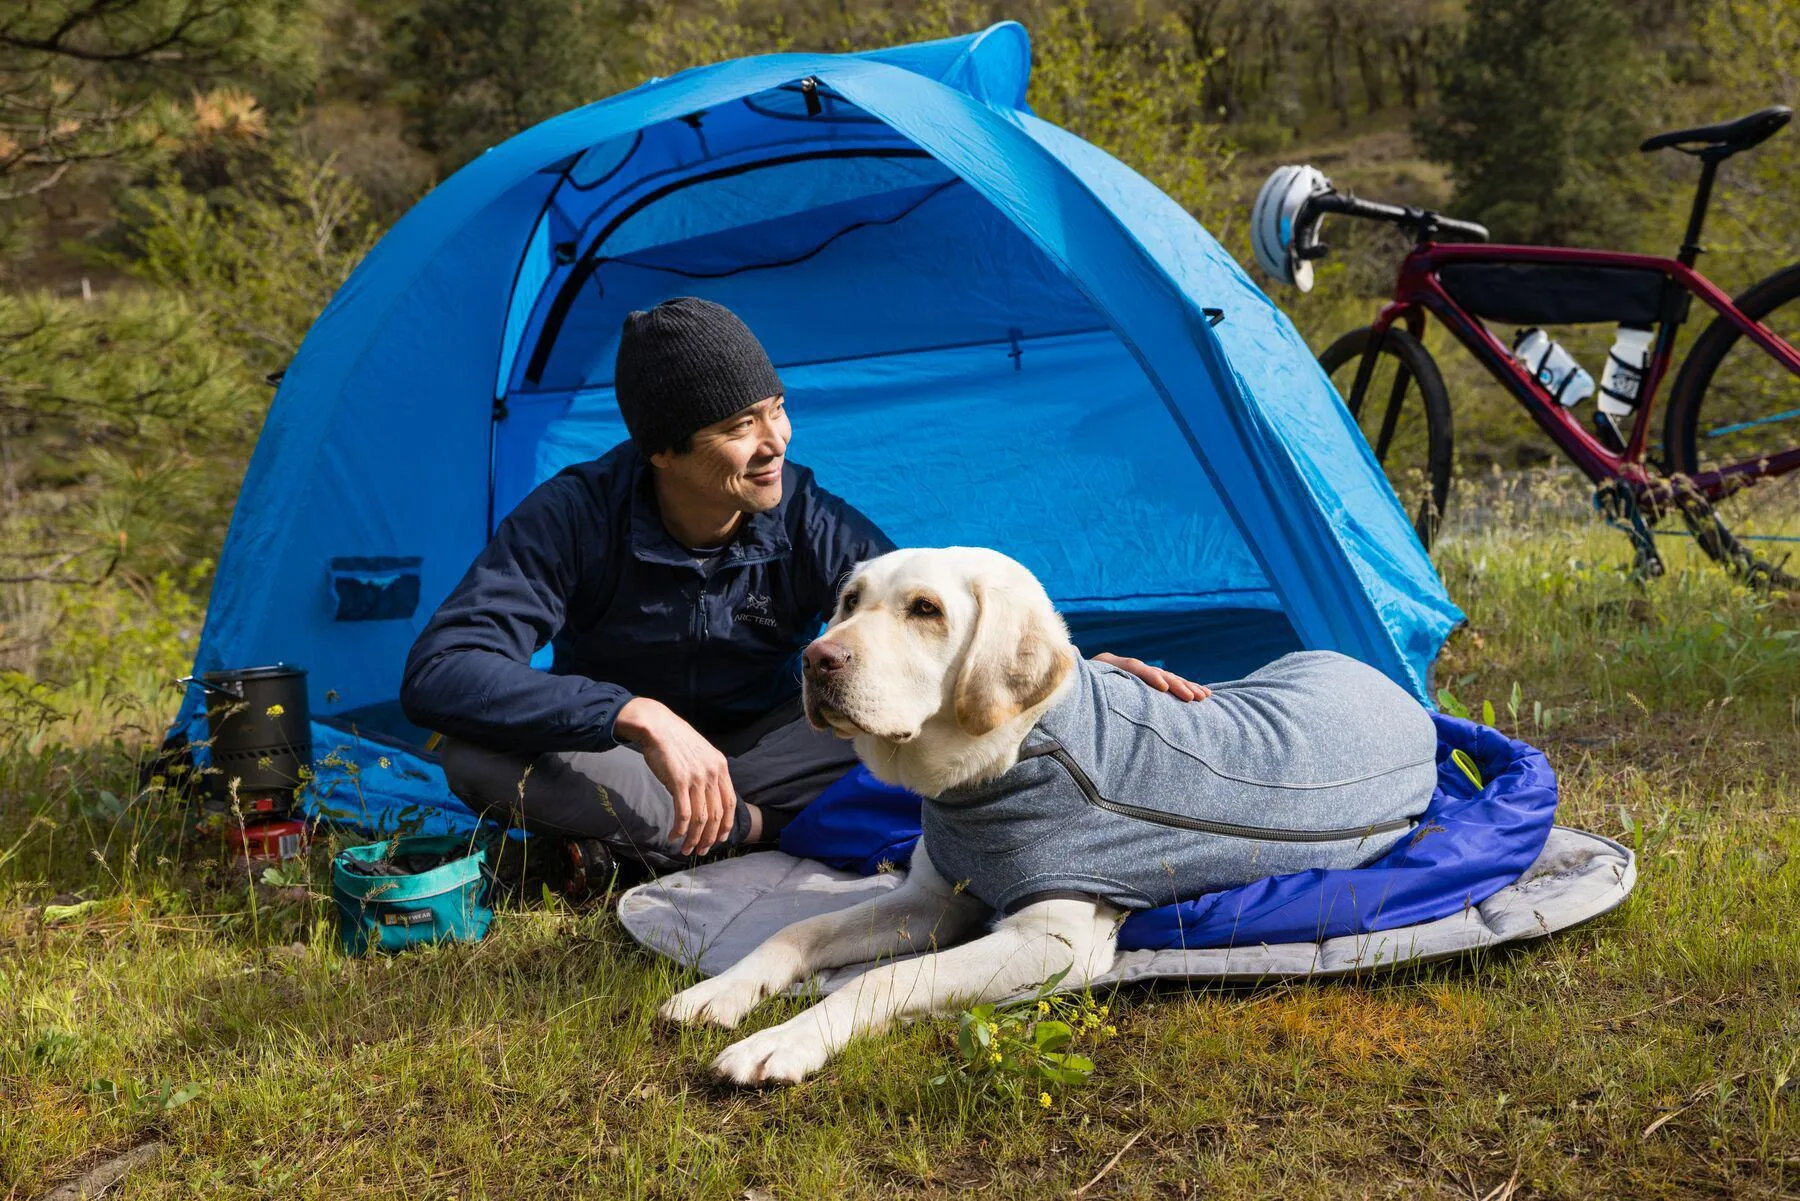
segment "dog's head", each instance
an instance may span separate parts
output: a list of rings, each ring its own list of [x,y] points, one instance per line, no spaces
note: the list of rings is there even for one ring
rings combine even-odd
[[[1076,655],[1065,626],[1038,580],[1018,562],[989,549],[959,548],[899,550],[860,565],[845,583],[830,624],[804,654],[804,697],[809,721],[851,739],[863,734],[893,745],[911,743],[930,732],[959,734],[962,742],[987,735],[1049,699],[1073,671]]]

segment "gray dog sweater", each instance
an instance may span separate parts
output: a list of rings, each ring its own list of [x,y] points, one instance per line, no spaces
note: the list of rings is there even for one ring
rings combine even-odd
[[[1358,867],[1388,850],[1415,825],[1436,789],[1436,740],[1432,719],[1412,696],[1373,668],[1334,652],[1290,653],[1242,680],[1214,685],[1207,701],[1182,702],[1113,667],[1079,659],[1073,685],[1027,734],[1017,765],[993,781],[948,791],[923,805],[923,830],[933,864],[947,880],[1003,913],[1052,896],[1092,898],[1129,910],[1152,908],[1296,870]]]

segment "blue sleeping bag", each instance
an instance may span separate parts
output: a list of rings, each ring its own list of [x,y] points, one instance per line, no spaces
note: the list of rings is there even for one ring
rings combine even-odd
[[[1473,722],[1434,713],[1438,737],[1438,787],[1416,831],[1370,864],[1352,870],[1311,870],[1272,877],[1229,890],[1131,914],[1122,925],[1117,942],[1121,950],[1163,950],[1304,942],[1410,926],[1448,916],[1481,902],[1518,879],[1537,858],[1552,828],[1557,801],[1556,775],[1540,750]],[[783,830],[779,845],[787,853],[869,876],[886,863],[905,864],[920,834],[920,801],[913,793],[881,783],[860,766],[812,802]],[[1481,787],[1450,759],[1453,751],[1462,750],[1477,764]]]

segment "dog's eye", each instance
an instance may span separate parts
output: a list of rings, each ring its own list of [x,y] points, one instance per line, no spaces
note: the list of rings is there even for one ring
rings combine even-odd
[[[859,595],[854,592],[850,592],[843,597],[840,606],[843,613],[848,614],[853,613],[857,606],[859,599]]]
[[[921,597],[913,600],[908,609],[909,616],[920,618],[934,618],[942,616],[942,610],[934,601]]]

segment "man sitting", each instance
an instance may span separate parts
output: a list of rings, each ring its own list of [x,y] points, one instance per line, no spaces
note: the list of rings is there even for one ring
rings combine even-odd
[[[620,853],[661,871],[718,848],[772,840],[794,814],[856,763],[852,745],[809,727],[800,712],[798,656],[833,609],[840,580],[858,563],[894,548],[873,523],[785,457],[791,433],[782,384],[759,341],[732,312],[710,301],[683,296],[627,316],[617,354],[614,391],[631,439],[596,460],[571,466],[534,489],[505,520],[418,637],[405,668],[400,700],[409,720],[447,736],[440,756],[451,789],[477,811],[568,839],[574,864],[604,873]],[[1138,661],[1101,656],[1180,696],[1199,695],[1189,683]],[[550,672],[534,670],[529,660],[547,642],[555,648]]]

